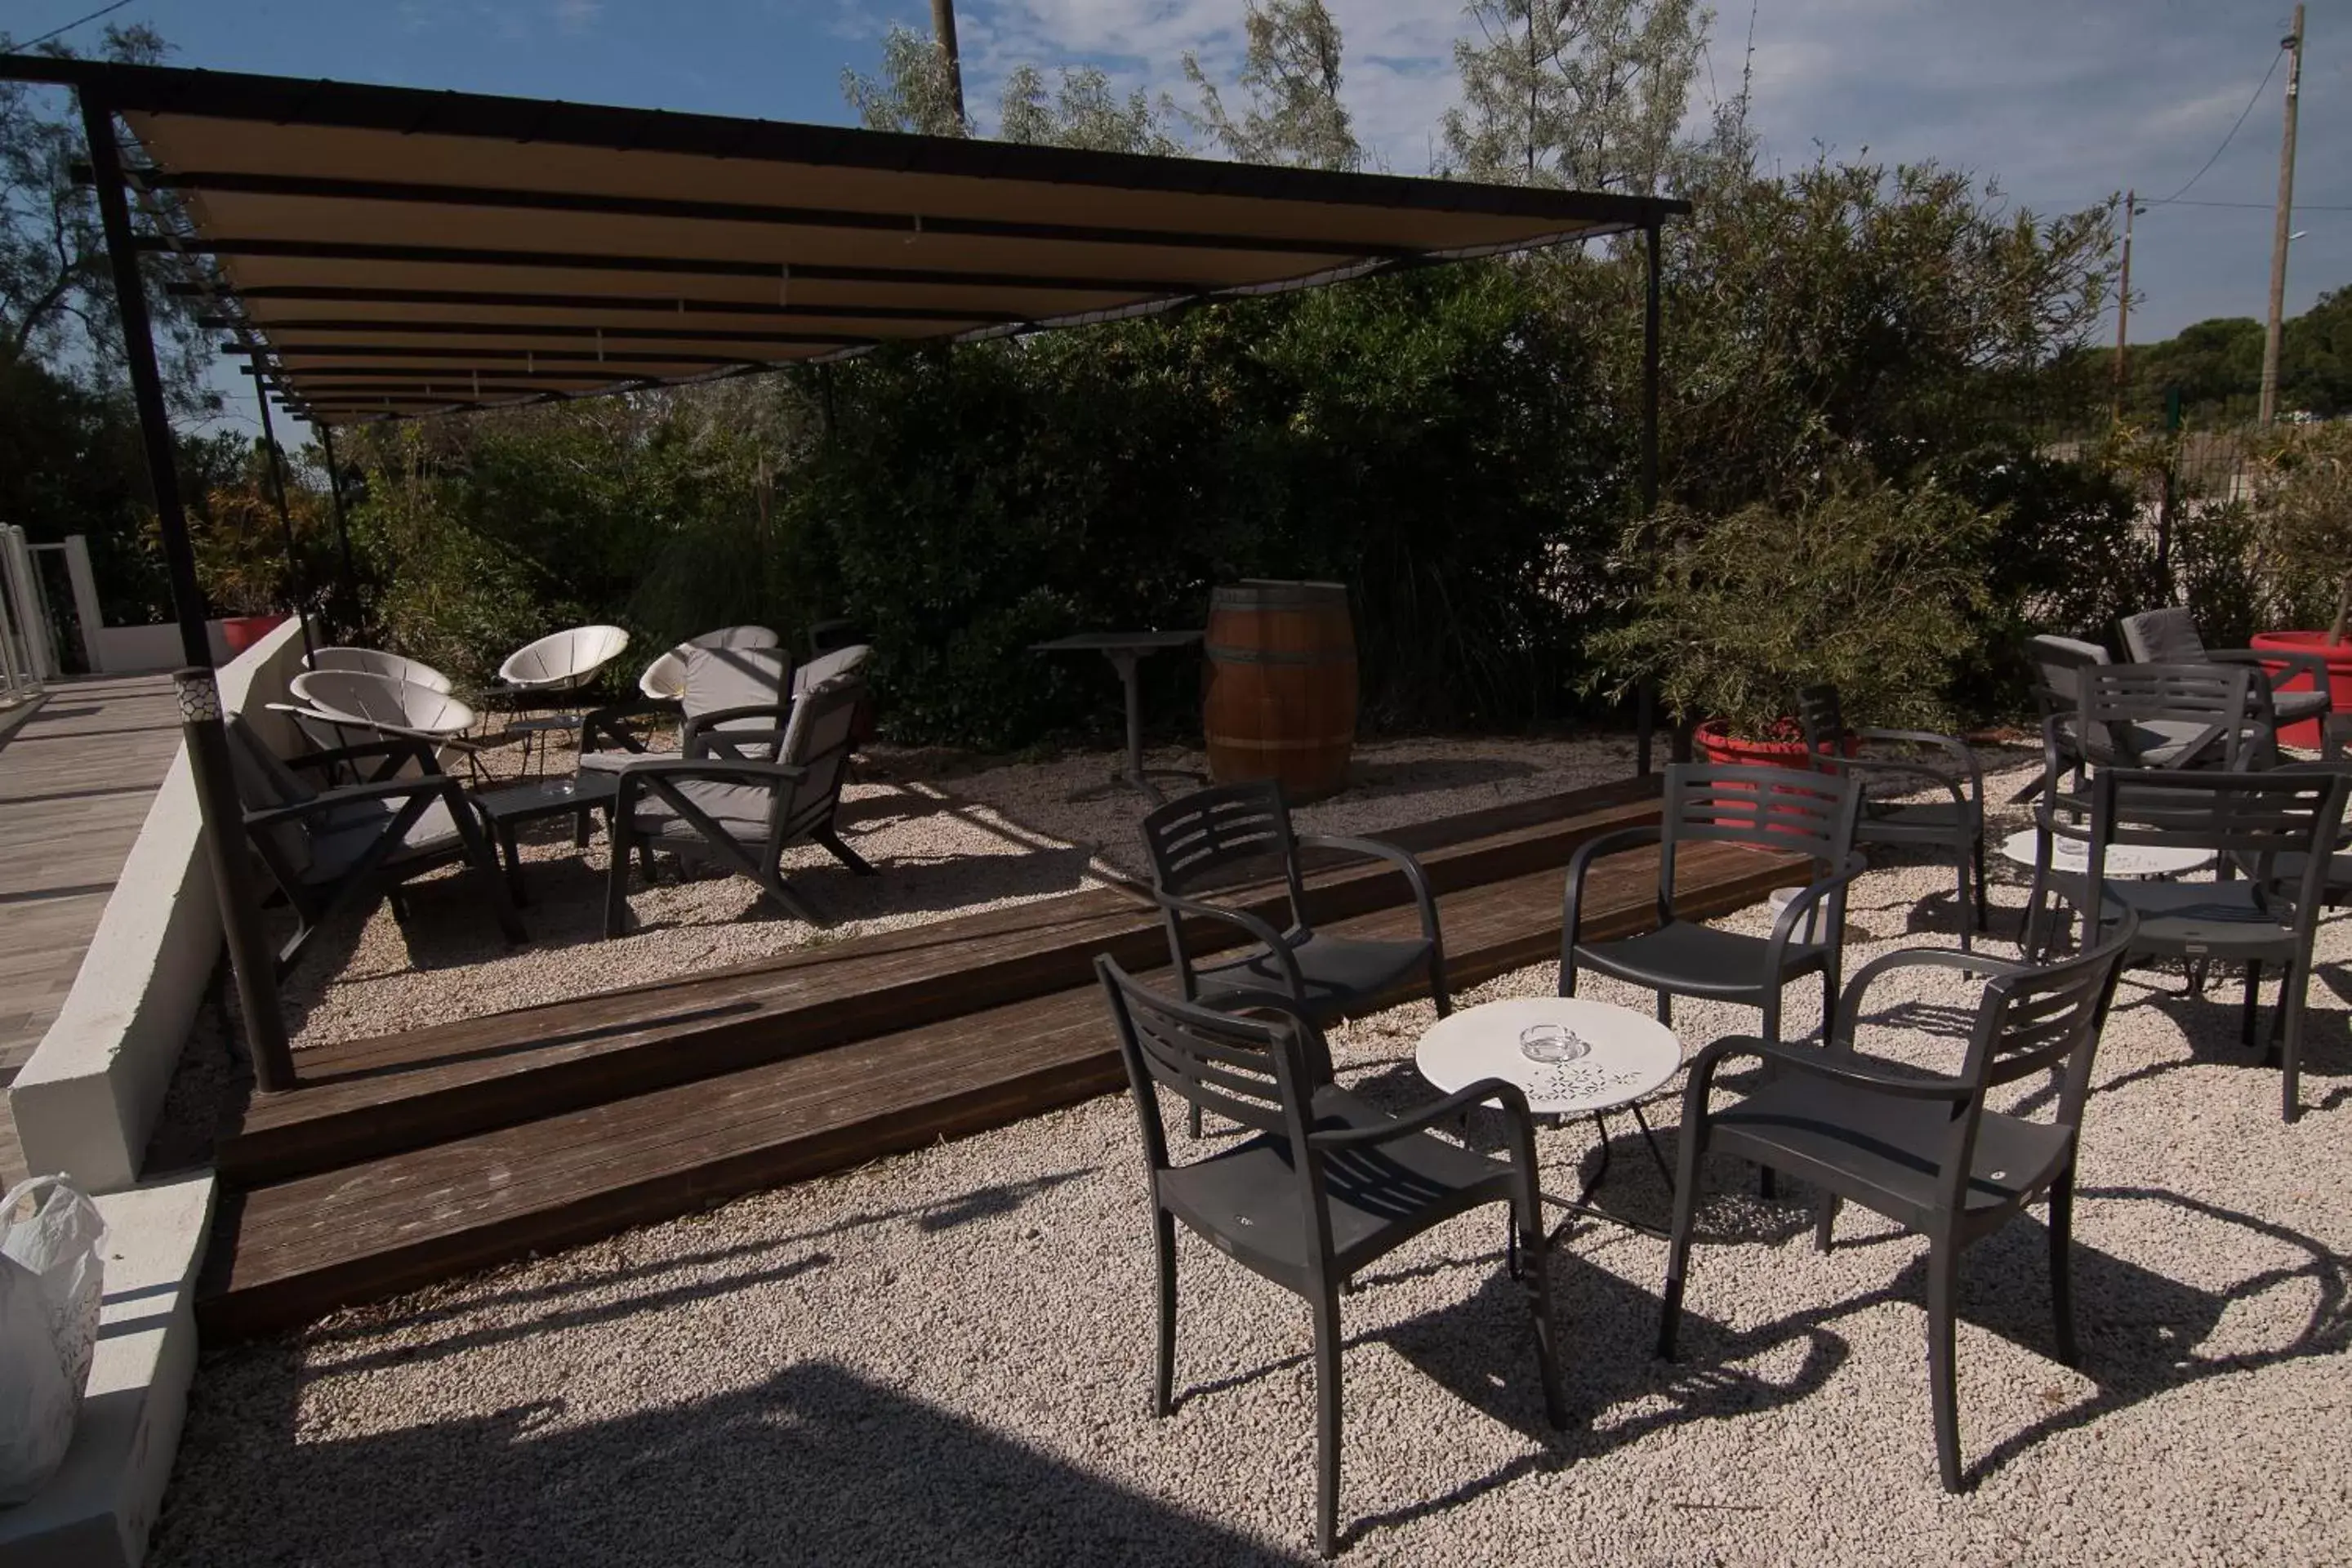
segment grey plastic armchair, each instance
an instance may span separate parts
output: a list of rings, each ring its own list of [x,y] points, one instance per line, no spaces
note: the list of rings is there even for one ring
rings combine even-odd
[[[1106,956],[1095,961],[1115,1024],[1139,1119],[1151,1200],[1158,1279],[1158,1334],[1152,1410],[1160,1417],[1171,1414],[1177,1310],[1176,1226],[1181,1223],[1247,1269],[1306,1300],[1314,1313],[1318,1402],[1318,1543],[1327,1558],[1337,1551],[1341,1444],[1341,1288],[1351,1276],[1442,1221],[1489,1203],[1507,1204],[1517,1239],[1518,1274],[1531,1312],[1544,1412],[1554,1427],[1566,1422],[1554,1341],[1540,1185],[1531,1115],[1521,1089],[1501,1079],[1483,1080],[1400,1119],[1376,1109],[1332,1081],[1328,1047],[1316,1025],[1298,1012],[1270,1005],[1245,1017],[1181,1001],[1144,987]],[[1164,1089],[1198,1112],[1204,1108],[1238,1123],[1253,1136],[1182,1166],[1171,1161],[1160,1094]],[[1490,1101],[1501,1105],[1508,1157],[1500,1161],[1437,1137],[1431,1130]]]
[[[2044,969],[1948,951],[1897,951],[1865,964],[1843,994],[1826,1050],[1795,1050],[1742,1036],[1715,1041],[1692,1061],[1683,1103],[1675,1206],[1657,1352],[1675,1359],[1705,1154],[1732,1154],[1812,1184],[1825,1194],[1816,1242],[1828,1249],[1840,1199],[1864,1206],[1927,1238],[1927,1341],[1933,1423],[1941,1481],[1948,1491],[1963,1488],[1954,1362],[1959,1255],[2047,1194],[2056,1359],[2071,1366],[2076,1359],[2070,1283],[2071,1212],[2079,1132],[2097,1039],[2134,926],[2125,914],[2095,949]],[[1922,966],[1990,974],[1958,1073],[1916,1073],[1856,1050],[1853,1040],[1870,987],[1884,975]],[[2049,1120],[2038,1121],[1989,1109],[1990,1091],[2037,1074],[2057,1073],[2061,1087]],[[1717,1075],[1727,1062],[1744,1057],[1762,1061],[1770,1076],[1756,1091],[1723,1109],[1711,1104]]]
[[[780,865],[782,851],[803,842],[815,842],[856,875],[874,875],[876,870],[839,837],[834,820],[853,744],[852,727],[865,689],[852,678],[816,688],[783,707],[724,710],[710,717],[724,727],[701,735],[690,724],[683,756],[630,758],[619,764],[606,907],[606,936],[622,936],[630,923],[626,898],[630,851],[637,850],[650,876],[654,847],[713,859],[754,880],[772,902],[789,916],[822,924],[825,919],[786,881]],[[758,712],[774,727],[753,732],[734,727]]]
[[[1759,1007],[1764,1038],[1779,1043],[1783,990],[1807,973],[1822,975],[1825,1023],[1840,981],[1846,889],[1867,867],[1853,847],[1859,793],[1852,778],[1770,767],[1675,765],[1667,769],[1659,824],[1602,835],[1580,846],[1570,865],[1564,898],[1559,995],[1574,996],[1580,971],[1590,970],[1655,991],[1658,1020],[1671,1024],[1673,995],[1694,995]],[[1674,907],[1675,864],[1681,846],[1701,842],[1734,843],[1777,854],[1807,856],[1816,873],[1780,913],[1769,935],[1758,938],[1678,917]],[[1633,937],[1598,942],[1586,940],[1581,928],[1582,899],[1592,867],[1603,856],[1651,844],[1659,846],[1656,928]],[[1823,941],[1808,940],[1800,933],[1817,921],[1827,928]]]
[[[520,943],[526,937],[476,807],[457,781],[439,771],[427,743],[402,736],[303,757],[301,765],[329,767],[373,758],[379,764],[371,781],[320,792],[300,778],[240,718],[228,721],[231,758],[249,845],[297,918],[297,930],[278,952],[278,969],[286,973],[333,914],[367,898],[390,892],[398,916],[406,914],[397,892],[400,883],[459,861],[482,874],[484,894],[507,941]],[[409,776],[386,776],[407,767],[419,770]]]
[[[1982,767],[1973,749],[1958,737],[1927,731],[1846,726],[1836,688],[1822,684],[1801,693],[1800,716],[1806,742],[1824,772],[1848,775],[1865,787],[1874,777],[1901,780],[1916,794],[1926,784],[1948,793],[1949,799],[1920,802],[1879,801],[1861,793],[1854,837],[1855,844],[1940,849],[1957,864],[1960,944],[1964,951],[1971,950],[1973,932],[1986,930],[1987,912]],[[1848,754],[1848,749],[1872,745],[1896,745],[1939,752],[1949,768],[1937,768],[1921,761]]]
[[[2323,654],[2290,650],[2211,649],[2205,646],[2189,609],[2169,606],[2126,616],[2117,625],[2125,646],[2134,662],[2151,664],[2229,664],[2253,669],[2280,727],[2328,717],[2334,706],[2327,659]],[[2338,735],[2323,722],[2323,742],[2327,757],[2336,756]],[[2304,679],[2310,683],[2306,689],[2277,690],[2280,682]]]

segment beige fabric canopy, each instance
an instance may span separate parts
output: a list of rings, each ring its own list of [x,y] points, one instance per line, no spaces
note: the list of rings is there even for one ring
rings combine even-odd
[[[140,243],[181,253],[198,270],[172,287],[215,295],[228,352],[257,356],[264,377],[310,419],[334,423],[677,383],[855,353],[892,339],[967,339],[1154,311],[1205,299],[1297,289],[1396,267],[1532,247],[1656,225],[1685,204],[1631,196],[1264,167],[224,73],[58,63],[50,75],[98,98],[136,138],[126,171],[167,229]]]

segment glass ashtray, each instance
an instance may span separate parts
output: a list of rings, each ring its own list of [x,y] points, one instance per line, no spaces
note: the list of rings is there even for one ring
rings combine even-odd
[[[1523,1030],[1519,1037],[1519,1047],[1524,1057],[1537,1062],[1555,1064],[1575,1060],[1588,1055],[1591,1046],[1572,1030],[1560,1023],[1537,1023]]]

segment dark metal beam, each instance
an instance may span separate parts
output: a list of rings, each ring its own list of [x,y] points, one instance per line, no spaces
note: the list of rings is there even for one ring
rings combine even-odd
[[[320,332],[413,334],[420,336],[553,338],[573,341],[669,342],[687,343],[751,343],[827,345],[868,344],[880,341],[866,334],[664,327],[583,325],[571,323],[416,321],[392,318],[324,318],[279,321],[252,326],[288,352],[300,352],[301,345],[289,341],[291,335]],[[199,325],[219,329],[240,328],[249,323],[227,317],[200,316]]]
[[[522,309],[635,310],[688,316],[714,315],[786,318],[900,320],[912,321],[1014,323],[1029,319],[1023,312],[929,306],[761,302],[623,294],[387,288],[338,285],[261,285],[231,290],[177,279],[166,284],[166,291],[180,297],[234,299],[247,303],[285,301],[365,303],[404,303]],[[256,321],[252,324],[266,331],[276,323]]]
[[[103,82],[110,100],[125,110],[296,125],[593,148],[616,153],[667,153],[715,158],[974,179],[1535,219],[1570,227],[1585,223],[1633,228],[1691,210],[1685,202],[1651,197],[1102,152],[269,76],[18,55],[0,57],[0,79],[66,83]]]
[[[322,356],[331,354],[394,358],[402,357],[598,363],[741,363],[756,357],[740,353],[707,353],[686,350],[628,349],[605,351],[595,348],[460,344],[420,345],[356,342],[299,343],[279,342],[266,330],[280,360],[289,355]],[[774,340],[777,343],[813,346],[869,346],[876,341],[860,335],[812,333]],[[241,354],[249,351],[243,343],[223,343],[218,352]]]
[[[154,353],[152,326],[123,183],[111,110],[100,96],[85,87],[78,95],[94,177],[130,374],[186,666],[175,678],[175,689],[205,847],[257,1087],[268,1091],[289,1090],[297,1083],[277,986],[276,960],[262,931],[216,679],[214,674],[205,612],[179,487],[175,444]]]
[[[305,590],[307,574],[303,572],[292,522],[282,456],[277,442],[268,396],[257,397],[262,435],[273,482],[289,574],[290,591],[295,595],[294,613],[299,623],[306,658],[315,653]],[[257,371],[261,362],[257,353],[253,360]]]
[[[1191,231],[641,196],[607,193],[370,180],[231,171],[158,172],[143,177],[155,189],[648,217],[675,222],[713,221],[921,236],[1038,240],[1065,243],[1296,254],[1336,258],[1359,256],[1409,258],[1425,247],[1390,243],[1351,242],[1332,237]]]
[[[1094,276],[1033,275],[952,269],[777,263],[716,258],[644,256],[266,237],[186,236],[142,237],[142,248],[195,254],[275,258],[380,261],[428,265],[558,269],[764,279],[787,287],[792,279],[1087,292],[1143,296],[1199,294],[1219,286],[1190,281]]]

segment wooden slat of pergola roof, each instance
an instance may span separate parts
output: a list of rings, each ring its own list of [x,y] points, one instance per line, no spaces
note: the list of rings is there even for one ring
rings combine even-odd
[[[179,288],[217,293],[216,319],[298,407],[326,422],[681,382],[858,353],[892,339],[961,339],[1142,314],[1197,300],[1297,289],[1381,270],[1654,226],[1684,204],[1623,195],[1252,166],[279,78],[0,58],[0,74],[69,82],[126,122],[145,155],[131,175],[176,232],[142,242],[183,254],[207,274]]]

